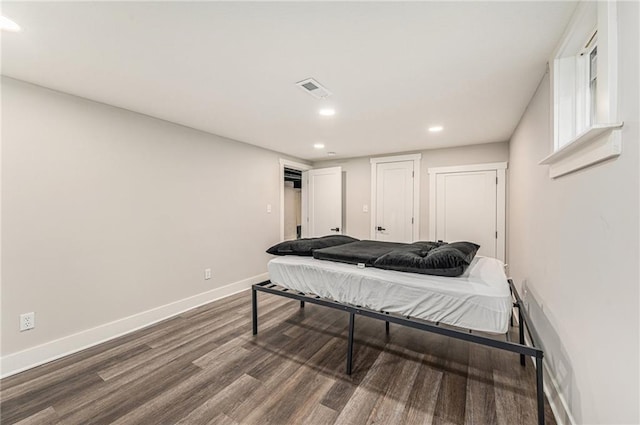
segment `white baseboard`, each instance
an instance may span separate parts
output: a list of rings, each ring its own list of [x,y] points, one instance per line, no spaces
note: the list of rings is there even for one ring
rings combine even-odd
[[[6,355],[0,359],[0,377],[4,378],[29,369],[91,347],[148,326],[194,308],[248,289],[254,284],[268,279],[268,273],[264,273],[187,298],[123,318],[55,340],[17,352]]]
[[[551,374],[551,368],[549,367],[545,357],[543,357],[543,364],[544,368],[543,373],[543,389],[555,418],[558,425],[577,425],[572,415],[569,407],[561,392],[555,376]],[[532,344],[529,338],[525,333],[525,342],[530,345]],[[532,363],[535,369],[535,360]],[[517,324],[517,316],[515,316],[515,321]]]
[[[543,373],[544,377],[544,391],[555,418],[558,425],[577,425],[572,415],[568,405],[565,399],[561,393],[556,379],[551,373],[550,369],[543,358],[544,369]],[[548,385],[550,381],[552,385]]]

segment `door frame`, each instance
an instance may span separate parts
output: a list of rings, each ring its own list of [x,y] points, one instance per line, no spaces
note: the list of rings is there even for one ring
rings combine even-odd
[[[280,171],[279,175],[280,175],[280,230],[280,241],[284,241],[284,176],[285,172],[284,171],[285,167],[301,171],[307,171],[313,168],[311,165],[306,164],[297,162],[284,158],[279,159],[280,168],[279,166]],[[302,203],[303,221],[304,219],[304,213],[306,213],[306,208],[303,207],[306,201],[303,195]]]
[[[436,183],[438,174],[447,174],[463,172],[484,171],[495,171],[497,176],[496,209],[496,230],[498,234],[496,246],[496,257],[504,262],[506,261],[505,253],[506,251],[506,170],[508,167],[508,162],[496,162],[490,163],[465,165],[428,168],[427,170],[429,177],[429,239],[434,239],[436,234],[436,197],[437,185]]]
[[[419,233],[420,183],[420,165],[422,153],[414,154],[400,155],[384,157],[370,158],[371,170],[371,210],[370,239],[375,240],[376,235],[377,213],[377,165],[381,163],[387,163],[405,161],[413,161],[414,174],[413,179],[413,215],[412,238],[413,242],[419,240]]]

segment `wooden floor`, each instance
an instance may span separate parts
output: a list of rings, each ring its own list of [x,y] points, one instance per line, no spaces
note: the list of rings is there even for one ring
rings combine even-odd
[[[260,331],[256,337],[251,335],[250,310],[250,291],[245,292],[188,312],[148,328],[6,379],[1,382],[1,424],[10,424],[321,424],[536,424],[535,382],[534,369],[529,361],[526,368],[520,367],[518,355],[393,325],[389,336],[385,335],[384,322],[356,316],[353,376],[345,375],[348,314],[309,304],[300,310],[298,302],[259,292]],[[555,424],[550,408],[546,406],[547,424]]]

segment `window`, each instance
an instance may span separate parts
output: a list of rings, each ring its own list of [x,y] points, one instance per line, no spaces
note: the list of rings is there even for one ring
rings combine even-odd
[[[620,131],[615,131],[623,125],[617,122],[617,18],[615,1],[590,2],[586,1],[579,3],[566,32],[559,44],[550,62],[552,93],[553,123],[553,152],[540,163],[550,165],[550,177],[557,177],[621,154]]]
[[[597,123],[596,117],[597,95],[596,86],[597,88],[597,45],[594,45],[592,49],[588,52],[589,62],[589,84],[588,88],[589,100],[587,103],[589,106],[589,120],[588,124],[591,125]]]

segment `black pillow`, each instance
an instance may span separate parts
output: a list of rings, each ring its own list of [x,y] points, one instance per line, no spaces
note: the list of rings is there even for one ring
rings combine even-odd
[[[285,241],[270,247],[266,252],[273,255],[287,255],[308,256],[312,256],[313,250],[323,248],[345,244],[358,241],[359,240],[345,235],[329,235],[324,237],[314,238],[308,238]]]
[[[473,259],[480,246],[470,242],[457,242],[435,246],[428,244],[437,244],[439,243],[420,242],[393,250],[377,259],[374,263],[374,267],[391,270],[434,275],[452,277],[461,276]]]
[[[399,249],[397,250],[414,251],[419,255],[423,257],[425,256],[433,249],[447,244],[447,242],[437,241],[439,242],[429,241],[418,241],[410,244],[404,244],[396,249]]]

